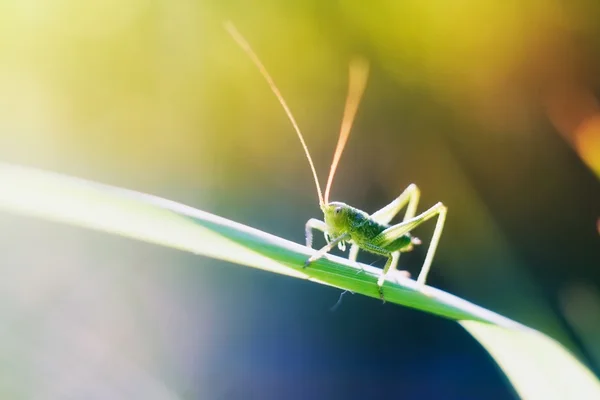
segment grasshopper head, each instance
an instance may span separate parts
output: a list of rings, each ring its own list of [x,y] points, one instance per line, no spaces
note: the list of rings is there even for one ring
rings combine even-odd
[[[331,202],[321,207],[324,215],[324,222],[328,225],[329,233],[332,237],[336,237],[342,234],[347,233],[351,224],[353,208],[342,202]]]

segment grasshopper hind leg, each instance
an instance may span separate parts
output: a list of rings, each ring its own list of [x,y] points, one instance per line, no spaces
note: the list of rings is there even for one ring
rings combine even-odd
[[[419,286],[419,290],[423,290],[426,280],[428,274],[442,233],[445,222],[447,212],[447,208],[441,203],[439,203],[424,213],[424,219],[428,219],[429,215],[433,216],[437,215],[437,219],[436,224],[432,238],[427,252],[426,257],[418,277],[417,282]]]
[[[417,279],[417,289],[423,292],[427,276],[429,272],[443,229],[447,212],[446,206],[439,202],[428,210],[410,219],[396,225],[390,227],[384,231],[373,240],[375,245],[384,248],[388,246],[402,235],[408,233],[415,228],[431,218],[437,217],[437,220],[432,238],[428,248],[425,260]]]
[[[411,219],[415,216],[420,196],[420,191],[416,184],[413,183],[408,186],[399,196],[386,206],[372,214],[371,217],[376,221],[382,224],[389,224],[394,217],[406,206],[406,211],[402,221],[405,221]]]
[[[387,224],[405,207],[407,207],[402,222],[414,218],[420,197],[420,190],[416,184],[412,183],[395,199],[387,205],[374,213],[371,216],[374,220],[382,224]],[[349,255],[349,261],[356,262],[359,249],[358,245],[353,245],[350,250]],[[392,270],[396,270],[400,254],[398,253]],[[408,278],[412,275],[407,271],[398,271]]]

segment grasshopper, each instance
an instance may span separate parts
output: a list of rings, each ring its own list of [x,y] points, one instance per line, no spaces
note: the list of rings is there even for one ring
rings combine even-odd
[[[350,244],[349,261],[356,262],[359,250],[386,257],[387,261],[377,282],[378,291],[381,299],[385,302],[383,287],[387,276],[397,270],[400,253],[412,251],[414,246],[421,244],[420,239],[411,235],[412,230],[433,217],[437,217],[435,228],[423,265],[417,279],[417,291],[424,292],[426,279],[442,233],[448,208],[440,202],[420,214],[415,215],[420,195],[420,191],[416,184],[411,184],[392,202],[374,213],[370,214],[342,202],[328,201],[334,176],[366,85],[369,69],[368,62],[361,58],[357,58],[351,61],[349,67],[349,85],[340,132],[323,197],[313,161],[298,125],[282,95],[264,66],[245,39],[230,22],[226,22],[225,27],[237,43],[248,55],[266,80],[288,117],[301,143],[310,166],[316,186],[319,204],[324,216],[323,221],[313,218],[308,220],[305,227],[307,247],[312,248],[312,231],[317,230],[323,232],[327,244],[305,261],[304,268],[324,256],[336,246],[342,251],[346,251],[346,244]],[[405,207],[406,209],[402,222],[390,226],[391,220]]]

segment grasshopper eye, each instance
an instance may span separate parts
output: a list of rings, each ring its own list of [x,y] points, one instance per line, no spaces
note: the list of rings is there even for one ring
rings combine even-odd
[[[338,215],[342,212],[342,207],[336,207],[334,211],[335,214]]]

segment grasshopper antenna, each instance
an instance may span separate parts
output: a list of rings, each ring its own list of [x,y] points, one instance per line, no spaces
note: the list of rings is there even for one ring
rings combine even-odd
[[[325,204],[315,168],[307,146],[297,123],[279,90],[268,72],[258,57],[254,52],[249,44],[230,21],[226,21],[224,25],[227,30],[240,47],[245,51],[257,67],[267,82],[285,111],[295,130],[299,138],[311,168],[317,191],[320,207],[323,208]]]
[[[349,136],[350,131],[363,93],[366,85],[369,71],[369,66],[367,60],[360,58],[356,58],[350,63],[349,70],[349,85],[339,138],[334,155],[325,191],[324,202],[328,205],[330,191],[333,179],[340,159]]]
[[[354,292],[347,290],[346,290],[341,293],[337,302],[330,309],[331,312],[335,312],[341,304],[343,299],[343,297],[347,292],[351,292],[349,293],[354,294]]]

